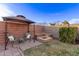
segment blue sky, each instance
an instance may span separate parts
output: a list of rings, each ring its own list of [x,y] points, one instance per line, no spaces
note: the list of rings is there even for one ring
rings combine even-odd
[[[1,16],[11,16],[9,15],[14,16],[19,15],[23,15],[27,18],[36,22],[37,22],[41,23],[39,22],[44,23],[50,23],[61,22],[65,20],[69,21],[71,23],[79,23],[79,4],[75,3],[28,3],[22,4],[24,3],[20,3],[14,4],[16,3],[12,4],[14,3],[10,4],[12,3],[8,4],[0,4],[1,6],[0,10],[1,8],[2,10],[1,9],[0,12],[1,14],[3,10],[3,13],[4,14],[0,15]],[[5,10],[5,14],[4,12]]]

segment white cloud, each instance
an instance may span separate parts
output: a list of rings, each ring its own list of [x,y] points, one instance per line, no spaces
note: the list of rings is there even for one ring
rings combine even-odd
[[[78,19],[73,19],[68,22],[71,24],[75,23],[79,24],[79,19],[77,18]]]
[[[2,18],[1,17],[6,16],[11,16],[16,14],[14,12],[10,10],[8,6],[4,4],[0,4],[0,17],[0,21],[2,21]]]

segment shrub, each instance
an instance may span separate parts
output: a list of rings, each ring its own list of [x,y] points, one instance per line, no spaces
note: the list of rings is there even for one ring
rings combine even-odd
[[[77,28],[75,27],[61,27],[59,30],[59,37],[60,41],[68,43],[75,43],[76,35],[77,37]]]

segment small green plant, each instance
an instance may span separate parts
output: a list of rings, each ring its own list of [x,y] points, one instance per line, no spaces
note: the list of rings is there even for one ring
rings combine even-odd
[[[61,27],[59,30],[59,37],[60,41],[68,43],[75,43],[76,35],[77,37],[77,28],[75,27]]]

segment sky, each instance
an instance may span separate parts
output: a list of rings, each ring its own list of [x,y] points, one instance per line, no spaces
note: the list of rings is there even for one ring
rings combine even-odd
[[[77,3],[13,3],[15,4],[11,3],[8,3],[4,4],[0,4],[0,17],[6,16],[10,16],[23,15],[27,18],[33,21],[40,23],[50,23],[63,22],[65,20],[69,21],[71,23],[79,23],[79,4]]]

